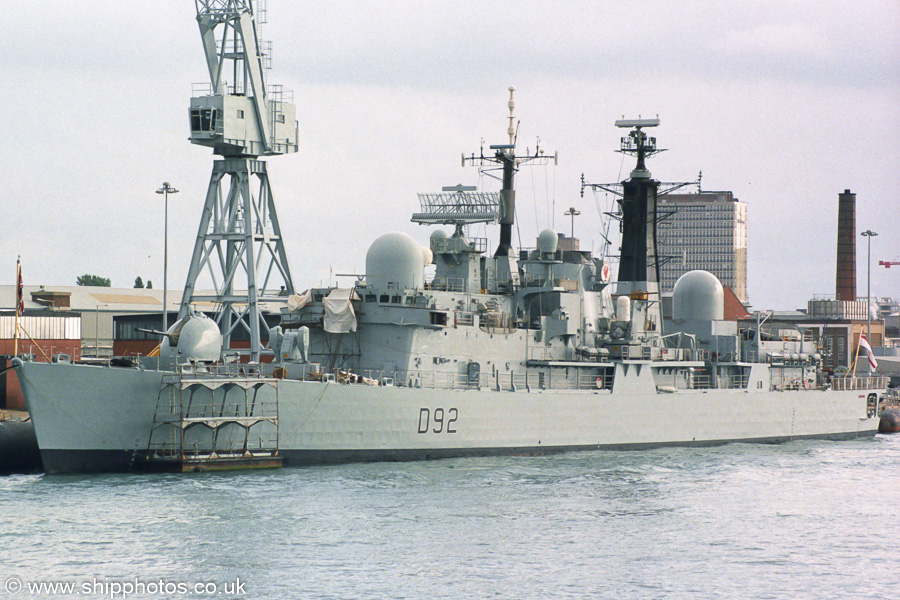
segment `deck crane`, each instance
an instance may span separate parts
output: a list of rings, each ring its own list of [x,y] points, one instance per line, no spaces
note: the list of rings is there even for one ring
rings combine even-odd
[[[272,351],[263,347],[261,332],[268,329],[259,308],[260,303],[285,302],[294,289],[265,162],[258,157],[297,152],[298,129],[292,96],[280,86],[267,85],[266,78],[270,54],[259,40],[258,22],[253,0],[194,0],[210,84],[195,85],[189,111],[192,143],[210,147],[220,159],[215,160],[179,312],[179,320],[189,316],[193,302],[213,302],[219,309],[217,321],[223,336],[223,353],[229,350],[232,336],[238,331],[246,331],[250,340],[249,359],[253,363]],[[209,277],[214,293],[197,293],[197,283],[200,276]]]

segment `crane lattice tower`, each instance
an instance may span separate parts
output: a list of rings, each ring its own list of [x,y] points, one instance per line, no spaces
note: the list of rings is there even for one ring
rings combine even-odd
[[[268,46],[260,42],[257,17],[252,0],[195,0],[198,23],[210,79],[209,84],[195,85],[190,104],[191,143],[212,147],[214,154],[223,158],[215,160],[179,313],[179,320],[189,315],[193,303],[214,302],[218,308],[217,319],[223,335],[223,353],[231,347],[231,338],[237,328],[244,328],[250,336],[249,361],[258,362],[261,354],[271,353],[260,339],[266,326],[259,303],[285,302],[294,289],[265,162],[260,157],[296,152],[298,133],[295,108],[291,95],[280,86],[267,86],[266,77],[271,53]],[[205,273],[212,279],[214,293],[197,293],[197,279]]]

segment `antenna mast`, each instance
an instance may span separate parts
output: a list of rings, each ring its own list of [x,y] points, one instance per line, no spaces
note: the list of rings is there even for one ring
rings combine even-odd
[[[582,179],[582,195],[586,188],[600,189],[617,195],[621,213],[613,216],[619,219],[622,233],[621,251],[616,288],[616,295],[629,295],[631,299],[644,303],[645,320],[647,331],[661,332],[662,320],[659,287],[659,274],[660,258],[657,251],[657,225],[659,220],[657,202],[660,191],[660,182],[654,179],[646,166],[645,159],[663,150],[656,147],[656,138],[647,136],[642,128],[659,126],[659,118],[649,119],[617,119],[615,127],[631,129],[627,136],[621,138],[620,152],[637,157],[636,166],[631,172],[629,179],[617,184],[589,184]],[[671,184],[663,193],[667,193],[689,184]]]
[[[515,87],[509,86],[510,95],[508,103],[509,115],[509,123],[508,128],[509,144],[490,145],[489,149],[494,151],[494,156],[484,156],[483,149],[479,156],[462,157],[463,166],[468,161],[475,165],[496,164],[502,166],[502,186],[500,194],[498,221],[501,227],[499,243],[494,255],[497,262],[497,281],[508,282],[509,291],[519,286],[519,272],[516,258],[512,250],[512,232],[515,216],[515,199],[514,178],[519,164],[528,162],[553,160],[555,165],[557,159],[556,155],[546,157],[540,148],[536,147],[534,155],[517,156],[515,152],[517,132],[514,114],[515,103],[514,98]]]
[[[266,72],[269,67],[270,47],[259,40],[257,18],[252,0],[195,0],[197,18],[210,79],[208,84],[195,85],[189,111],[192,143],[209,147],[220,157],[214,164],[178,318],[189,316],[192,302],[214,302],[219,308],[217,319],[223,335],[223,352],[230,349],[232,335],[239,326],[250,335],[249,361],[258,362],[262,354],[272,353],[262,347],[261,330],[268,329],[260,309],[260,302],[285,302],[294,289],[265,162],[258,157],[297,152],[298,127],[291,93],[280,87],[266,84]],[[212,294],[197,294],[197,279],[204,273],[210,277],[214,290]]]

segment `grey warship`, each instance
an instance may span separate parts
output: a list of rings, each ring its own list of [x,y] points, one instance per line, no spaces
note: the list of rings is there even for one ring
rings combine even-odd
[[[610,282],[607,259],[579,249],[550,229],[540,233],[533,248],[513,248],[516,172],[524,162],[548,160],[540,150],[518,154],[510,89],[508,140],[462,160],[502,171],[502,188],[498,194],[455,185],[420,197],[421,208],[411,220],[435,228],[426,247],[404,232],[377,236],[366,254],[366,271],[349,287],[311,287],[300,293],[293,285],[264,162],[258,158],[296,150],[293,106],[279,97],[265,97],[258,57],[244,57],[247,88],[233,91],[219,84],[214,39],[208,56],[213,83],[208,94],[192,101],[192,141],[213,147],[218,154],[177,322],[162,335],[161,356],[126,366],[14,361],[47,472],[119,471],[157,467],[183,470],[549,453],[566,451],[782,441],[805,438],[842,439],[874,436],[878,426],[877,409],[887,381],[880,378],[825,379],[815,341],[763,339],[759,328],[723,320],[723,287],[713,275],[699,270],[683,275],[674,288],[672,325],[663,331],[656,241],[660,184],[646,167],[657,143],[645,130],[659,125],[658,118],[616,121],[627,132],[619,149],[637,159],[627,180],[611,186],[619,195],[622,242],[617,279]],[[197,3],[204,44],[215,27],[230,22],[246,53],[256,48],[250,3],[233,2],[235,16],[222,12],[220,3]],[[228,111],[243,110],[257,126],[250,138],[229,131]],[[487,240],[466,235],[472,223],[499,225],[499,241],[491,254]],[[220,268],[215,294],[198,291],[200,272]],[[230,341],[236,326],[248,329],[250,348],[238,348]],[[212,319],[195,310],[209,301],[220,309]],[[247,289],[236,284],[236,270],[243,265]],[[264,313],[276,311],[281,321],[270,327]],[[251,194],[249,180],[260,180],[259,194]],[[281,277],[278,291],[272,291],[272,273]],[[426,267],[434,264],[434,278],[426,280]]]

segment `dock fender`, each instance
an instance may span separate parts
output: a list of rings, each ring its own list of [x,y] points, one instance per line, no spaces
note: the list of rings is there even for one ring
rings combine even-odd
[[[881,413],[880,418],[878,432],[884,434],[900,432],[900,410],[892,408],[886,410]]]

